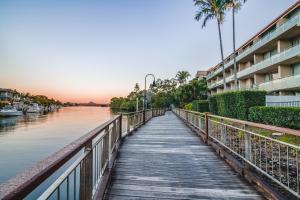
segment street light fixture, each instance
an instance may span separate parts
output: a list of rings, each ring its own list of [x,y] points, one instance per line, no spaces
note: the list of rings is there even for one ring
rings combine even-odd
[[[155,86],[156,85],[155,80],[155,76],[152,74],[147,74],[145,77],[145,83],[144,96],[144,100],[143,104],[144,103],[143,118],[143,124],[145,124],[146,120],[146,115],[147,105],[146,94],[147,96],[146,85],[146,81],[148,76],[152,76],[154,80],[152,86]]]

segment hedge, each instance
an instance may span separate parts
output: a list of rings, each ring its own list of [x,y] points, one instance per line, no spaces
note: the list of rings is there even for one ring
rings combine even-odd
[[[258,107],[253,107],[249,109],[249,119],[250,121],[262,123],[275,126],[291,128],[296,129],[300,129],[300,107],[274,107],[256,106]]]
[[[192,109],[193,111],[202,112],[209,112],[209,105],[208,100],[194,100],[192,103]]]
[[[216,97],[214,96],[209,96],[208,99],[209,107],[209,111],[214,114],[218,114],[217,106]]]
[[[246,120],[248,119],[249,109],[250,107],[257,106],[264,106],[265,104],[265,99],[266,93],[265,91],[251,90],[244,90],[240,91],[229,91],[214,95],[215,100],[211,99],[209,102],[213,104],[211,105],[210,104],[211,111],[212,113],[216,113],[221,116]],[[218,111],[213,110],[215,105],[214,104],[216,104],[216,110]]]

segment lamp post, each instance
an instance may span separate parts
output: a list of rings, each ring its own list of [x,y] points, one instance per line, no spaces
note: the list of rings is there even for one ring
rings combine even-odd
[[[145,124],[146,120],[146,114],[147,106],[146,93],[147,95],[146,86],[146,81],[148,76],[152,76],[154,80],[153,82],[153,86],[155,86],[155,76],[152,74],[147,74],[145,77],[145,83],[144,96],[144,100],[143,104],[144,103],[143,118],[143,124]]]

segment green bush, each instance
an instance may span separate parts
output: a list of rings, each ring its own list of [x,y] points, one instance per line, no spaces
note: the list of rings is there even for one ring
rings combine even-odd
[[[209,112],[209,107],[208,100],[194,100],[192,103],[192,109],[193,111],[202,112]]]
[[[275,126],[291,128],[296,129],[300,129],[300,107],[273,107],[257,106],[249,109],[249,119],[250,121],[262,123]]]
[[[209,107],[209,111],[214,114],[218,114],[217,106],[216,97],[214,96],[209,96],[208,99]]]
[[[192,103],[191,103],[184,105],[184,109],[187,110],[192,110]]]
[[[265,104],[265,99],[266,93],[265,91],[251,90],[244,90],[242,91],[233,91],[225,92],[218,94],[214,95],[215,99],[216,105],[217,114],[226,117],[235,118],[245,120],[249,119],[248,118],[249,108],[255,106],[264,106]],[[215,103],[211,100],[209,102],[213,104]],[[212,109],[215,105],[210,105],[210,109],[212,106]],[[211,112],[213,112],[215,110],[211,109]]]

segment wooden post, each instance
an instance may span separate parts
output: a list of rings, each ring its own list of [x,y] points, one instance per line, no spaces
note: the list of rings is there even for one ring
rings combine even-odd
[[[129,120],[130,122],[130,117],[131,116],[127,115],[127,135],[130,131],[130,123]]]
[[[120,114],[119,123],[119,140],[123,139],[122,138],[122,124],[123,116],[124,115]]]
[[[206,111],[205,116],[205,143],[208,144],[209,136],[209,127],[208,126],[209,122],[208,119],[209,121],[208,114]]]
[[[93,182],[92,184],[93,179],[92,174],[93,176],[93,158],[92,141],[91,141],[85,146],[85,150],[83,151],[89,151],[89,152],[85,158],[83,159],[82,164],[80,170],[80,190],[79,199],[81,200],[90,199],[92,198]]]

